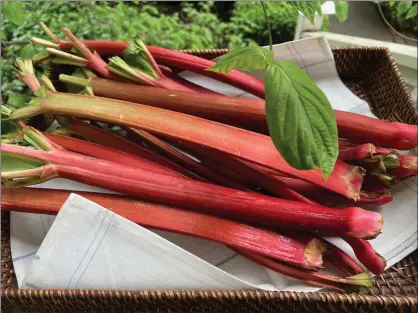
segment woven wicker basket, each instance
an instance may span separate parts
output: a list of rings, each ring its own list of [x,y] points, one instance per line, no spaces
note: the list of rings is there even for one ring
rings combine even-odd
[[[61,312],[110,311],[114,312],[127,311],[154,312],[306,312],[418,312],[418,268],[418,250],[413,253],[381,275],[374,278],[373,289],[366,294],[278,292],[246,291],[233,290],[229,291],[145,291],[73,290],[18,290],[16,285],[11,257],[9,235],[9,214],[1,213],[1,258],[2,310],[6,312]],[[380,118],[412,124],[417,124],[417,113],[415,105],[406,89],[405,84],[387,48],[347,47],[345,48],[334,48],[333,52],[339,74],[346,85],[357,95],[369,103],[374,113]],[[224,54],[228,50],[189,50],[183,51],[205,58],[213,58]]]

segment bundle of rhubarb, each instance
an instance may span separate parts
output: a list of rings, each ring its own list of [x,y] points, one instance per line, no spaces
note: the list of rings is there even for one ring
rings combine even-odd
[[[263,82],[241,71],[233,70],[226,75],[209,70],[215,62],[163,48],[146,46],[139,39],[131,43],[95,40],[80,41],[67,29],[63,30],[69,41],[60,39],[41,23],[42,27],[53,41],[34,38],[33,43],[46,47],[45,51],[35,56],[33,60],[16,60],[17,77],[33,91],[34,97],[28,104],[14,103],[2,107],[2,119],[15,124],[15,131],[2,136],[2,210],[55,215],[72,191],[25,187],[60,177],[109,190],[119,194],[77,193],[142,226],[214,240],[226,245],[252,261],[285,275],[299,279],[309,284],[340,290],[372,286],[368,272],[379,274],[386,268],[386,261],[373,248],[369,241],[382,233],[383,220],[381,214],[358,207],[381,205],[392,201],[389,187],[417,173],[417,156],[401,154],[397,150],[410,150],[417,145],[417,126],[379,120],[341,111],[334,111],[340,140],[338,158],[328,178],[324,179],[320,169],[300,170],[287,163],[271,140],[266,120]],[[185,80],[176,74],[180,70],[187,70],[216,79],[251,93],[260,99],[237,98],[221,95]],[[342,250],[325,240],[325,236],[340,237],[349,244],[361,265]],[[44,75],[39,83],[34,71],[33,63],[49,64],[51,70],[49,78]],[[330,275],[320,271],[330,267],[340,269],[341,276]],[[49,123],[39,124],[39,116]]]

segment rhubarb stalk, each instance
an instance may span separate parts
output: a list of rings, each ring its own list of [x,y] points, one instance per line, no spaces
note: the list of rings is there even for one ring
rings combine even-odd
[[[146,47],[154,59],[160,64],[191,71],[221,81],[248,92],[260,98],[264,98],[264,84],[261,80],[237,70],[232,70],[226,75],[206,70],[215,65],[215,62],[188,54],[168,49],[151,46]],[[121,55],[125,52],[129,45],[128,43],[107,41],[102,41],[86,40],[81,42],[91,49],[102,55],[114,56]],[[58,45],[61,50],[71,50],[73,46],[72,42],[61,40]],[[36,39],[31,40],[36,43]]]
[[[307,198],[295,191],[289,188],[275,177],[264,173],[253,166],[249,162],[245,163],[238,159],[224,154],[223,155],[209,150],[204,150],[198,147],[192,145],[188,145],[187,148],[194,152],[200,157],[201,155],[208,156],[217,160],[221,158],[223,164],[233,169],[245,177],[250,181],[254,183],[268,192],[272,195],[287,199],[289,199],[306,203],[314,204],[311,200]]]
[[[268,129],[265,114],[264,100],[232,97],[228,96],[185,92],[172,90],[156,89],[127,83],[117,82],[96,78],[88,80],[81,80],[85,86],[90,86],[96,95],[116,99],[145,104],[201,117],[241,127],[268,135]],[[334,110],[340,137],[346,138],[361,144],[372,144],[376,146],[405,150],[414,148],[417,144],[417,126],[374,119],[359,114]],[[65,74],[60,79],[65,81],[69,79]],[[342,154],[349,147],[342,146]],[[366,146],[366,155],[368,150]]]
[[[153,162],[175,171],[183,175],[188,176],[189,172],[177,164],[167,159],[162,157],[154,152],[136,144],[135,144],[123,137],[99,127],[93,125],[76,119],[70,118],[65,121],[71,132],[84,139],[100,145],[133,155]],[[62,133],[60,130],[57,134]]]
[[[131,133],[135,136],[142,140],[170,159],[175,161],[185,167],[189,169],[198,175],[197,178],[204,181],[208,180],[219,185],[242,190],[247,190],[242,185],[238,184],[231,180],[226,177],[219,175],[205,167],[200,162],[193,159],[161,140],[155,136],[147,132],[140,130],[135,129],[131,129]]]
[[[41,86],[38,80],[35,75],[33,65],[31,60],[27,59],[23,61],[19,58],[17,58],[16,61],[14,69],[16,71],[16,75],[20,81],[24,83],[34,92],[40,88]]]
[[[93,119],[129,127],[138,128],[165,137],[190,143],[197,144],[219,151],[278,170],[292,176],[311,182],[349,198],[358,199],[364,173],[362,168],[349,165],[341,161],[337,160],[333,171],[325,182],[320,169],[308,170],[298,170],[287,164],[275,147],[270,137],[188,115],[157,108],[107,98],[50,92],[47,92],[45,96],[37,99],[38,105],[16,110],[10,114],[9,119],[21,119],[46,112],[59,115],[68,115],[81,118]]]
[[[179,176],[180,175],[176,172],[151,161],[123,152],[93,143],[69,137],[51,134],[43,133],[44,136],[54,143],[70,151],[76,152],[114,162],[122,164],[126,166],[135,167],[158,173],[175,176]]]
[[[7,171],[7,165],[16,160],[28,159],[32,162],[36,161],[44,164],[36,175],[26,177],[30,184],[35,184],[37,179],[60,177],[148,200],[195,210],[268,226],[280,227],[340,236],[345,235],[363,238],[373,238],[380,233],[383,221],[382,216],[375,212],[367,211],[357,207],[353,207],[337,210],[331,208],[275,198],[258,194],[253,192],[247,192],[183,178],[170,176],[135,168],[128,167],[109,161],[88,157],[65,150],[41,151],[35,149],[7,144],[2,144],[2,181],[5,186],[20,182],[14,178],[21,178],[23,174],[12,170]]]
[[[417,156],[411,155],[399,155],[398,157],[398,161],[400,165],[399,167],[391,169],[390,171],[392,175],[394,175],[396,180],[400,181],[412,176],[416,176],[417,174]]]
[[[240,254],[249,259],[274,271],[278,272],[282,274],[302,281],[315,286],[326,287],[342,291],[346,291],[353,288],[358,289],[362,287],[371,288],[372,285],[369,277],[367,273],[361,273],[351,277],[343,278],[318,272],[298,268],[255,254],[248,253],[246,254],[244,250],[239,250]]]
[[[342,237],[353,249],[356,256],[363,265],[369,270],[376,275],[380,275],[385,269],[387,265],[386,260],[379,253],[375,251],[370,243],[364,240],[356,238],[346,237]]]
[[[1,203],[3,210],[9,210],[41,214],[57,214],[71,193],[76,193],[142,226],[189,235],[216,241],[232,247],[245,249],[249,251],[286,262],[299,267],[317,269],[322,266],[322,254],[325,249],[325,245],[317,239],[308,236],[300,235],[285,236],[274,232],[209,215],[146,202],[122,196],[97,193],[65,190],[54,190],[30,188],[25,188],[17,190],[3,188]]]

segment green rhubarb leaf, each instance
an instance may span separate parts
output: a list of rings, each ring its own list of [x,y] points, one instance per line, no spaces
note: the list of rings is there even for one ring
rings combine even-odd
[[[32,44],[26,44],[20,51],[20,58],[23,60],[27,59],[31,59],[36,55],[36,51],[34,48]]]
[[[335,14],[341,23],[345,21],[348,17],[348,2],[346,1],[334,1],[335,5]]]
[[[21,26],[24,22],[24,14],[22,8],[22,3],[20,3],[16,1],[4,1],[2,5],[2,12],[4,16],[5,17],[9,19],[12,23],[18,26]]]
[[[7,104],[9,108],[17,109],[22,108],[27,105],[30,99],[26,95],[22,94],[11,94],[8,98]]]
[[[413,18],[415,18],[417,16],[418,12],[418,4],[414,4],[410,9],[407,14],[405,18],[407,20]]]
[[[412,1],[401,1],[398,6],[397,9],[397,16],[399,19],[402,15],[406,14],[411,7],[412,5]]]
[[[157,79],[158,75],[154,69],[149,59],[149,53],[144,43],[140,39],[136,38],[131,42],[130,42],[128,46],[123,53],[122,57],[125,62],[131,67],[136,68],[149,75]]]
[[[239,48],[228,53],[218,60],[216,64],[207,70],[222,73],[226,75],[230,70],[235,69],[246,71],[252,71],[265,69],[267,66],[273,62],[273,52],[267,49],[257,46],[249,46],[245,47]]]
[[[320,4],[318,1],[290,1],[289,3],[293,5],[299,11],[309,20],[312,25],[314,25],[314,22],[315,14],[317,11]]]
[[[1,160],[2,172],[10,172],[27,170],[34,169],[38,168],[46,164],[42,161],[35,158],[24,157],[22,156],[2,151],[1,154]]]
[[[266,116],[271,138],[274,144],[287,163],[297,169],[306,170],[318,168],[322,169],[325,180],[333,170],[338,154],[338,136],[335,116],[329,100],[312,79],[300,68],[295,63],[288,61],[275,61],[268,66],[265,80],[266,100]]]

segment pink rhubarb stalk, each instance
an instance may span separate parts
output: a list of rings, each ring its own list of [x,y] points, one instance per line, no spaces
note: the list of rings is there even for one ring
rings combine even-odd
[[[346,147],[340,146],[339,149],[339,153],[338,158],[341,160],[347,161],[354,160],[361,160],[366,158],[370,158],[374,156],[376,152],[375,146],[369,143],[351,147]]]
[[[381,193],[369,192],[361,190],[359,199],[355,201],[345,198],[333,193],[327,191],[322,188],[301,180],[288,177],[278,176],[277,175],[274,177],[283,183],[290,188],[300,193],[325,205],[338,206],[342,205],[345,206],[359,205],[376,206],[386,204],[393,201],[393,196],[387,191]]]
[[[315,286],[326,287],[342,291],[352,288],[360,288],[362,287],[371,288],[371,282],[367,273],[362,273],[351,277],[343,278],[318,272],[298,268],[255,254],[248,253],[246,254],[244,250],[239,250],[240,254],[249,259],[274,271],[278,272],[282,274],[302,281]]]
[[[347,275],[355,275],[364,272],[364,271],[360,265],[346,253],[342,250],[330,243],[324,240],[326,242],[328,249],[325,255],[323,256],[324,260],[329,262],[335,266]]]
[[[131,129],[131,134],[141,140],[143,140],[149,145],[170,159],[173,160],[192,171],[192,174],[197,173],[197,179],[205,181],[208,180],[219,185],[242,190],[247,190],[241,185],[236,183],[232,180],[228,179],[228,177],[221,176],[204,166],[199,162],[189,157],[155,136],[147,132],[140,130],[135,129]]]
[[[15,65],[16,77],[17,75],[18,79],[24,83],[34,92],[40,88],[41,86],[34,72],[33,63],[32,65],[32,60],[28,59],[22,61],[20,58],[17,58]]]
[[[68,127],[70,128],[70,131],[83,139],[112,149],[121,151],[153,162],[175,171],[183,175],[188,176],[189,172],[177,164],[147,149],[132,142],[121,136],[96,126],[73,118],[67,120]]]
[[[123,152],[93,143],[69,137],[51,134],[43,133],[44,136],[54,143],[70,151],[76,152],[114,162],[122,164],[126,166],[135,167],[154,172],[174,176],[179,176],[178,173],[165,167],[151,161]]]
[[[186,210],[146,202],[123,196],[65,190],[54,190],[29,188],[15,189],[3,189],[1,203],[3,210],[9,210],[41,214],[57,214],[71,193],[76,193],[102,206],[131,221],[146,227],[179,233],[216,241],[235,248],[240,248],[285,262],[299,267],[317,269],[322,266],[322,254],[326,248],[324,243],[317,239],[303,235],[284,236],[274,232],[213,216]]]
[[[216,92],[211,90],[193,83],[193,82],[189,81],[185,79],[179,75],[171,71],[172,70],[168,71],[166,67],[160,66],[162,73],[168,78],[183,86],[191,91],[199,93],[210,94],[219,94]]]
[[[394,168],[390,170],[391,174],[394,175],[396,180],[400,181],[412,176],[416,176],[417,174],[417,156],[411,155],[399,155],[398,157],[398,161],[400,165],[398,168]]]
[[[331,208],[275,198],[258,194],[253,192],[247,192],[179,177],[169,176],[136,168],[128,167],[112,162],[90,157],[64,150],[40,151],[31,148],[6,144],[1,144],[2,161],[6,162],[9,157],[21,159],[27,159],[45,164],[39,168],[39,175],[29,176],[27,181],[33,184],[38,179],[42,180],[60,177],[148,200],[223,216],[252,223],[320,233],[325,235],[348,236],[363,238],[373,238],[380,233],[383,222],[382,216],[378,213],[353,207],[337,210]],[[22,180],[14,181],[15,177],[22,177],[22,173],[11,171],[2,171],[1,176],[6,186]]]
[[[234,170],[247,179],[271,194],[282,198],[289,199],[306,203],[314,204],[314,202],[295,191],[289,188],[283,183],[275,177],[267,174],[258,169],[249,162],[245,163],[239,159],[223,154],[217,153],[213,151],[192,145],[187,145],[187,148],[191,150],[193,153],[197,153],[198,157],[203,156],[209,157],[217,160],[221,159],[221,163]]]
[[[386,261],[380,254],[375,251],[370,243],[364,240],[356,238],[346,237],[342,237],[353,249],[356,256],[363,265],[369,270],[376,275],[382,274],[387,265]]]
[[[264,98],[264,84],[261,80],[237,70],[231,70],[228,75],[206,70],[215,65],[215,62],[185,53],[168,49],[151,46],[147,46],[148,50],[156,61],[160,64],[191,71],[223,82],[248,92],[260,98]],[[89,47],[103,55],[122,55],[128,46],[129,43],[103,41],[87,41],[80,41]],[[71,42],[60,41],[59,45],[60,49],[66,50],[70,50],[73,46]]]
[[[83,42],[78,39],[72,34],[70,30],[64,28],[63,31],[68,38],[69,38],[72,43],[88,61],[88,66],[102,76],[108,78],[115,79],[115,76],[107,68],[107,64],[96,51],[92,52],[90,50]]]
[[[222,124],[184,114],[138,104],[105,98],[51,92],[47,92],[46,96],[39,100],[38,105],[19,109],[10,114],[9,119],[18,119],[27,118],[36,114],[47,113],[62,115],[68,115],[81,118],[93,119],[128,127],[137,128],[165,137],[194,144],[199,144],[205,147],[226,153],[236,157],[262,165],[310,182],[352,199],[358,199],[364,173],[362,168],[349,165],[337,159],[332,173],[325,182],[320,169],[308,170],[298,170],[290,166],[281,156],[272,142],[270,137]]]
[[[263,100],[232,97],[228,96],[185,92],[171,90],[155,89],[126,83],[110,81],[98,78],[93,78],[89,81],[85,80],[85,84],[91,86],[95,95],[149,105],[197,116],[241,127],[268,135],[268,129],[265,116],[265,106]],[[417,144],[417,126],[374,119],[359,114],[334,110],[340,137],[346,138],[354,142],[367,144],[371,143],[376,146],[403,150],[414,148]],[[343,146],[342,151],[347,150],[348,146]]]

